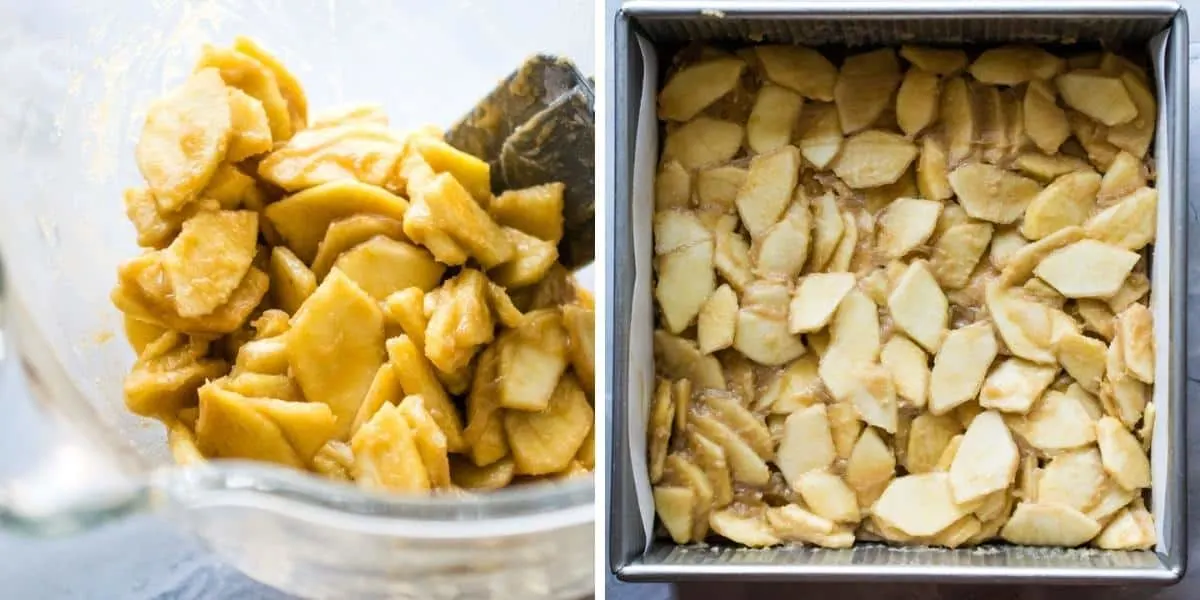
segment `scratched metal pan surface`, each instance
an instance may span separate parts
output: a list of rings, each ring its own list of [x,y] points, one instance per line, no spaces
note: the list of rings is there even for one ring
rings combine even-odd
[[[1182,577],[1186,564],[1185,365],[1186,203],[1188,78],[1186,14],[1175,1],[1027,0],[948,2],[934,0],[882,1],[745,1],[632,0],[618,13],[611,61],[614,71],[608,104],[615,113],[607,151],[612,194],[607,204],[609,261],[605,268],[609,295],[606,341],[609,369],[610,486],[607,492],[609,567],[624,581],[723,580],[991,582],[1004,583],[1174,583]],[[635,138],[646,67],[638,38],[647,39],[666,62],[670,51],[692,41],[730,43],[760,41],[849,47],[918,42],[945,44],[992,44],[1008,42],[1067,44],[1078,42],[1147,50],[1155,36],[1166,37],[1156,74],[1160,103],[1156,154],[1160,188],[1159,243],[1153,258],[1155,318],[1166,323],[1156,333],[1160,348],[1156,400],[1169,409],[1170,416],[1156,433],[1152,452],[1155,458],[1154,508],[1160,541],[1153,551],[1133,552],[993,546],[976,549],[895,548],[865,543],[846,550],[794,547],[755,550],[716,545],[683,547],[657,538],[647,542],[632,461],[644,461],[644,456],[630,456],[629,418],[642,418],[642,399],[630,392],[631,316],[634,303]]]

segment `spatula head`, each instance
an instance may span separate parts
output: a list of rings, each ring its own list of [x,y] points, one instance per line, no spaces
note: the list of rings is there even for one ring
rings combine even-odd
[[[558,181],[564,183],[564,235],[559,247],[560,262],[572,271],[594,261],[595,214],[594,173],[594,90],[592,82],[581,74],[570,61],[560,57],[537,55],[530,58],[477,104],[475,108],[447,132],[446,141],[458,148],[486,160],[491,165],[491,185],[495,193]]]

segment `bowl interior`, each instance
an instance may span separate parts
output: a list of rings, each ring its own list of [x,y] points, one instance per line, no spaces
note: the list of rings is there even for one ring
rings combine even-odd
[[[444,2],[351,0],[342,2],[263,0],[248,2],[122,2],[84,5],[66,0],[46,0],[36,3],[0,3],[0,40],[0,64],[10,81],[0,91],[0,172],[10,184],[0,199],[6,217],[0,225],[0,244],[10,292],[19,294],[52,355],[102,421],[153,465],[167,462],[162,427],[124,411],[120,382],[134,356],[123,340],[120,316],[108,300],[118,262],[136,254],[133,229],[124,216],[121,190],[141,182],[132,154],[148,102],[187,76],[202,43],[226,44],[239,33],[256,38],[295,72],[305,86],[312,111],[360,101],[383,104],[394,127],[405,128],[430,123],[448,127],[527,56],[536,52],[558,53],[574,60],[584,73],[592,73],[592,3],[584,1],[531,0],[517,5],[450,0]]]

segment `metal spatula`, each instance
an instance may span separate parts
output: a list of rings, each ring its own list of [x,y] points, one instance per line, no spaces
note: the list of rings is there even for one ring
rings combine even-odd
[[[447,132],[446,140],[457,148],[487,160],[491,164],[492,187],[494,193],[557,181],[565,183],[564,210],[564,235],[559,247],[559,261],[573,271],[593,261],[595,231],[594,156],[594,86],[569,60],[556,56],[537,55],[530,58],[478,103],[476,107]]]

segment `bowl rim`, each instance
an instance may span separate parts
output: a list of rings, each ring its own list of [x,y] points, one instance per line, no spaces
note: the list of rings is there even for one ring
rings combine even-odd
[[[405,495],[369,490],[304,471],[257,461],[212,459],[191,466],[153,460],[117,433],[89,402],[78,381],[68,377],[62,362],[46,344],[45,323],[27,317],[27,296],[22,289],[4,286],[6,262],[0,262],[0,326],[2,338],[0,362],[15,361],[22,376],[23,401],[56,409],[46,418],[66,426],[72,433],[50,443],[82,443],[93,452],[101,452],[121,481],[106,482],[103,490],[49,511],[12,505],[4,492],[8,482],[0,479],[0,528],[36,533],[74,531],[144,511],[171,513],[186,520],[188,511],[226,507],[258,509],[338,529],[410,539],[471,540],[524,535],[592,524],[595,519],[595,477],[593,471],[562,481],[536,482],[454,497]]]
[[[588,525],[594,522],[595,475],[588,473],[565,481],[532,483],[455,497],[403,495],[361,489],[349,483],[327,479],[314,474],[254,461],[215,460],[195,465],[162,467],[153,473],[150,480],[151,504],[167,510],[202,510],[226,508],[245,508],[269,511],[339,529],[386,536],[445,540],[507,537]]]

